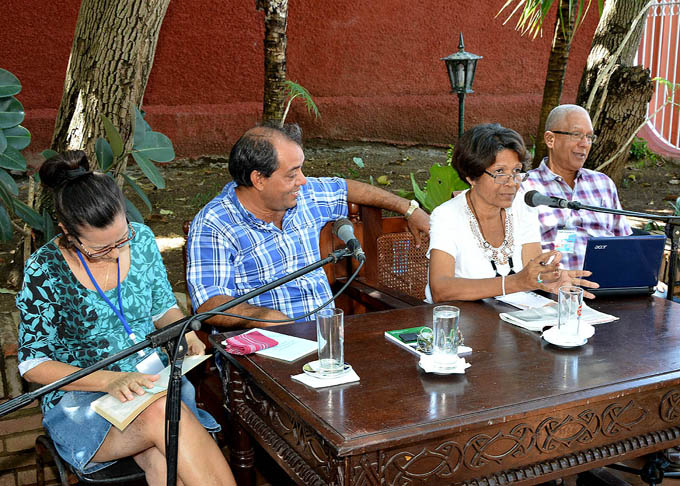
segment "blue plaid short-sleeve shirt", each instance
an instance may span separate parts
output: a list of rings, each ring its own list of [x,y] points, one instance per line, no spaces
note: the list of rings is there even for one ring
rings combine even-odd
[[[347,216],[347,183],[341,178],[311,178],[301,187],[296,206],[286,211],[281,229],[272,223],[267,223],[257,218],[242,206],[236,195],[234,182],[227,184],[222,192],[199,212],[192,222],[188,239],[187,283],[194,310],[212,297],[222,295],[237,297],[293,272],[320,259],[319,232],[326,223]],[[320,268],[250,300],[250,304],[279,310],[291,318],[309,312],[333,296],[324,269]],[[313,315],[301,320],[313,320]]]

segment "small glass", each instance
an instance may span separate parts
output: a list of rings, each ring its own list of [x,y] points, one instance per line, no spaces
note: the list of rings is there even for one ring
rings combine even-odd
[[[561,335],[573,337],[578,336],[579,332],[581,318],[583,305],[583,298],[584,292],[583,288],[572,286],[564,286],[559,288],[558,295],[558,328]]]
[[[433,340],[433,333],[432,329],[428,327],[423,327],[420,331],[417,338],[417,350],[425,354],[432,354]]]

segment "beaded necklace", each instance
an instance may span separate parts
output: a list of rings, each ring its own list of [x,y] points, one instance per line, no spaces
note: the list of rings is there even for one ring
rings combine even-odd
[[[506,215],[504,229],[504,239],[501,245],[497,248],[492,246],[483,236],[476,211],[472,202],[471,194],[468,191],[467,203],[465,207],[471,230],[476,240],[479,247],[487,258],[495,270],[497,265],[505,265],[510,263],[512,273],[512,256],[514,252],[514,245],[512,215],[511,208],[505,209]],[[502,220],[502,212],[501,214],[501,222]]]

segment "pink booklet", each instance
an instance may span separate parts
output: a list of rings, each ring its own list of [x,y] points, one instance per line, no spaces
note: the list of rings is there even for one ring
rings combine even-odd
[[[275,340],[270,338],[257,331],[250,331],[252,332],[245,333],[226,339],[223,343],[227,352],[231,354],[240,355],[250,354],[255,352],[275,346],[279,343]]]

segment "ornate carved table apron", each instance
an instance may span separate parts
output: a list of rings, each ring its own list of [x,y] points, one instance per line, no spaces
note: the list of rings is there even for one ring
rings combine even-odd
[[[383,331],[432,324],[432,305],[346,317],[345,329],[345,357],[362,379],[357,383],[316,390],[291,380],[314,355],[289,364],[255,355],[242,357],[228,355],[228,382],[224,386],[231,418],[231,466],[241,486],[252,481],[254,455],[250,439],[254,438],[299,485],[317,485],[534,484],[680,444],[680,305],[650,296],[623,300],[596,300],[591,307],[620,317],[620,321],[596,326],[596,333],[584,347],[559,349],[541,340],[539,335],[500,321],[497,314],[510,308],[494,301],[458,303],[466,345],[473,347],[473,353],[465,358],[473,365],[462,375],[438,376],[423,373],[417,366],[418,357],[384,339]],[[277,331],[315,340],[315,323],[278,326]],[[218,350],[224,334],[211,337]]]

